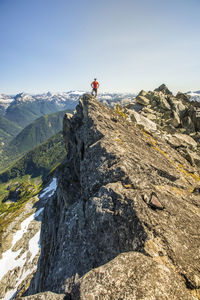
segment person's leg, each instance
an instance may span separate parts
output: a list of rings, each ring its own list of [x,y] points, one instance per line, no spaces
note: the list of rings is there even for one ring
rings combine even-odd
[[[94,96],[93,91],[94,93],[94,89],[92,89],[91,95]]]

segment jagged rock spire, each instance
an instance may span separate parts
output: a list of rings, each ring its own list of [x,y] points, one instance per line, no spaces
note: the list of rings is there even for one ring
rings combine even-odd
[[[167,94],[172,95],[172,93],[167,87],[165,84],[163,84],[161,85],[153,91],[157,91],[160,92],[158,91],[165,93],[163,94]]]

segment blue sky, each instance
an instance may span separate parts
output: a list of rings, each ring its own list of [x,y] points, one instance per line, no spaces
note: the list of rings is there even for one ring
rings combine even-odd
[[[179,90],[184,91],[200,89],[200,0],[85,0],[0,0],[0,93],[17,93],[22,91],[32,93],[49,91],[88,90],[93,77],[97,77],[101,85],[101,91],[126,92],[137,92],[142,89],[151,90],[163,83],[167,84],[170,89],[175,92]]]

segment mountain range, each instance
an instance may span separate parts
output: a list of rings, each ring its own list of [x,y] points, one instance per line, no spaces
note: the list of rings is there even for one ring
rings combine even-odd
[[[70,92],[57,93],[53,93],[49,92],[41,94],[34,95],[30,95],[26,93],[20,93],[14,96],[7,95],[3,94],[0,95],[0,115],[4,116],[8,119],[18,122],[18,125],[22,124],[23,125],[29,123],[37,117],[42,115],[47,114],[61,110],[69,109],[74,110],[79,101],[79,97],[85,93],[81,91],[68,91]],[[135,97],[135,94],[127,93],[101,93],[98,97],[99,101],[101,101],[108,105],[113,106],[115,102],[126,98],[129,103],[131,99]],[[25,120],[21,120],[21,114],[24,115],[23,111],[27,113]]]

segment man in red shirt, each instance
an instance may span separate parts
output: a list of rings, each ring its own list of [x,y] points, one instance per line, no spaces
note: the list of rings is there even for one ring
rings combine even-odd
[[[91,84],[92,89],[93,87],[92,91],[91,95],[92,93],[92,96],[94,96],[94,91],[95,93],[95,98],[97,95],[97,90],[99,86],[99,84],[96,78],[95,78],[93,82]]]

